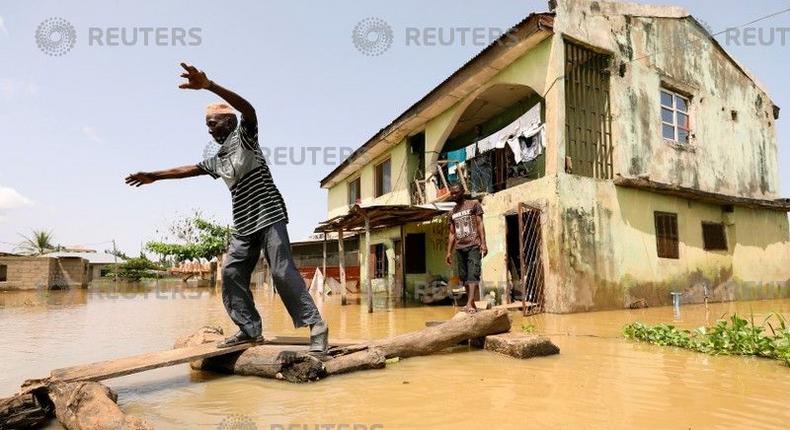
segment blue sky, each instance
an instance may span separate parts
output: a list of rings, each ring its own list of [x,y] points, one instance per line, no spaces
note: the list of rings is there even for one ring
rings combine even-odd
[[[404,33],[407,27],[510,27],[531,12],[546,10],[546,1],[421,1],[373,2],[239,1],[231,3],[199,1],[142,2],[90,1],[3,1],[0,5],[0,212],[0,250],[7,250],[32,228],[52,229],[58,243],[106,249],[113,238],[124,251],[137,253],[142,242],[152,239],[175,218],[197,208],[217,220],[230,223],[230,198],[224,185],[207,177],[162,182],[138,189],[127,188],[122,180],[128,173],[197,163],[209,139],[203,123],[203,105],[215,100],[210,93],[179,90],[180,61],[189,61],[208,73],[209,77],[243,95],[255,105],[261,123],[261,146],[356,148],[484,47],[473,43],[436,46],[406,46]],[[335,165],[320,163],[281,163],[271,167],[289,208],[291,239],[305,238],[326,214],[326,192],[317,184]],[[200,27],[200,46],[87,46],[88,27]],[[790,89],[786,84],[790,40],[770,46],[730,46],[726,48],[764,82],[776,104],[790,109]],[[772,0],[733,1],[729,0],[673,1],[718,30],[789,7],[790,3]],[[33,38],[38,24],[50,17],[63,17],[77,28],[77,46],[61,57],[43,55]],[[351,33],[356,23],[367,17],[380,17],[394,29],[392,48],[376,57],[362,55],[352,44]],[[780,167],[789,164],[787,112],[778,121]],[[755,27],[790,27],[790,13],[758,23]],[[781,173],[781,193],[790,189],[790,169]]]

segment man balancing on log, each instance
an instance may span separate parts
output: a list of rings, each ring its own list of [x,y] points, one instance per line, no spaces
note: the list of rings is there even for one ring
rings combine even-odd
[[[456,204],[450,213],[451,219],[449,223],[449,234],[446,261],[448,265],[452,265],[454,253],[459,278],[467,293],[467,303],[463,310],[469,313],[473,313],[477,311],[475,303],[481,275],[481,260],[487,253],[485,230],[483,222],[483,209],[478,199],[467,199],[461,184],[453,183],[449,189],[451,198]]]
[[[262,250],[267,260],[275,286],[296,328],[308,326],[310,330],[310,353],[325,353],[328,347],[328,326],[322,318],[293,261],[286,225],[288,218],[284,201],[275,184],[258,142],[258,132],[256,112],[252,105],[242,97],[208,79],[205,73],[190,65],[180,63],[186,72],[180,76],[188,80],[178,88],[196,90],[207,90],[224,99],[227,103],[213,103],[207,107],[205,120],[209,133],[221,146],[217,154],[198,163],[166,170],[131,174],[124,180],[128,185],[137,187],[164,179],[177,179],[205,175],[216,179],[221,177],[229,188],[232,198],[234,231],[222,272],[222,291],[223,303],[230,317],[239,328],[239,332],[221,341],[218,347],[228,347],[249,342],[263,342],[261,317],[256,309],[250,287],[251,276]],[[240,112],[242,118],[238,122],[235,111]]]

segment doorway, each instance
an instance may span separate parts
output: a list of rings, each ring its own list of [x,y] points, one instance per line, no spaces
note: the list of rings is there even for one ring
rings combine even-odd
[[[506,226],[506,259],[508,278],[504,299],[506,303],[522,302],[525,315],[543,312],[544,300],[544,270],[542,252],[542,237],[541,233],[542,213],[540,209],[521,203],[516,212],[505,216]]]

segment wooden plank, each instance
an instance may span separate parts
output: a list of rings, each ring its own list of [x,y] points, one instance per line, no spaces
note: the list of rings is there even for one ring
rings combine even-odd
[[[58,369],[52,371],[50,377],[55,380],[67,382],[78,381],[97,381],[119,377],[154,369],[172,366],[202,359],[224,355],[245,350],[253,346],[262,345],[302,346],[309,345],[309,337],[272,336],[267,338],[265,343],[261,344],[248,343],[226,348],[217,348],[215,343],[205,344],[192,347],[145,353],[127,357]],[[365,340],[336,339],[329,342],[331,346],[343,347],[366,342]]]
[[[98,381],[132,374],[154,369],[171,366],[201,359],[223,355],[244,350],[255,345],[251,343],[243,344],[225,348],[218,348],[215,343],[210,343],[193,347],[146,353],[127,357],[60,369],[53,370],[50,375],[52,379],[65,382],[78,381]]]

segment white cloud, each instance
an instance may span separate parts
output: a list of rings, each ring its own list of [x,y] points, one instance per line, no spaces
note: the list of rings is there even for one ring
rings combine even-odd
[[[83,126],[82,129],[83,134],[90,140],[96,143],[102,143],[102,139],[99,136],[95,127],[91,126]]]
[[[0,16],[0,33],[6,34],[7,36],[8,32],[7,27],[6,28],[4,20],[2,16]]]
[[[13,209],[31,205],[34,203],[31,200],[25,197],[12,188],[0,185],[0,210]]]

